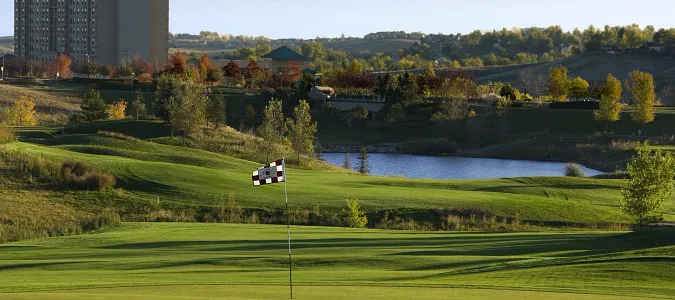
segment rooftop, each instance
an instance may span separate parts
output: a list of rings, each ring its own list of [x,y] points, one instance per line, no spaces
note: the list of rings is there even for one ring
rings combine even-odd
[[[304,56],[287,47],[288,46],[282,46],[261,57],[264,58],[268,58],[274,61],[308,61],[308,59]]]

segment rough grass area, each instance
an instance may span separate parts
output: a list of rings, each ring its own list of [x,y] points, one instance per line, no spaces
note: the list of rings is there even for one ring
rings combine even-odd
[[[675,292],[675,275],[672,271],[675,255],[671,229],[630,233],[618,232],[568,233],[564,232],[499,234],[465,233],[455,234],[303,227],[292,227],[294,296],[298,299],[343,299],[347,298],[376,299],[589,299],[671,298]],[[0,246],[0,298],[25,299],[64,298],[91,298],[168,299],[193,297],[203,299],[283,299],[288,297],[288,264],[285,226],[198,224],[145,224],[133,223],[99,234],[34,240]]]

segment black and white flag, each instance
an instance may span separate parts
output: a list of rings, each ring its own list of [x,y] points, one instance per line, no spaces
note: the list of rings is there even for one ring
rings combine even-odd
[[[279,160],[272,163],[253,172],[252,177],[254,187],[255,186],[260,186],[270,184],[285,182],[285,168],[283,160]]]

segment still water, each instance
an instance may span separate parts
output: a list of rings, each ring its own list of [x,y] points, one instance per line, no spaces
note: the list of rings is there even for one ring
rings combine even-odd
[[[423,156],[399,154],[387,154],[371,153],[369,157],[371,175],[388,176],[402,175],[409,178],[458,179],[485,178],[499,178],[545,176],[564,176],[566,163],[517,160],[455,157]],[[343,166],[345,159],[345,153],[324,153],[324,159],[331,164],[338,166]],[[583,166],[584,175],[589,176],[594,176],[604,173]],[[350,165],[354,167],[358,162],[357,158],[358,154],[353,153],[349,155]]]

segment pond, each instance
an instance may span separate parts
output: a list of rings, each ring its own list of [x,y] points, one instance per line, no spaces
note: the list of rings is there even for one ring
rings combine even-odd
[[[566,163],[517,160],[458,157],[424,156],[397,154],[390,154],[370,153],[369,159],[371,175],[386,176],[397,176],[401,175],[408,178],[457,179],[477,179],[545,176],[564,176]],[[331,164],[343,167],[346,155],[342,153],[324,153],[324,159]],[[582,166],[585,176],[593,176],[603,174],[603,172]],[[356,153],[350,153],[348,157],[353,168],[358,162]]]

